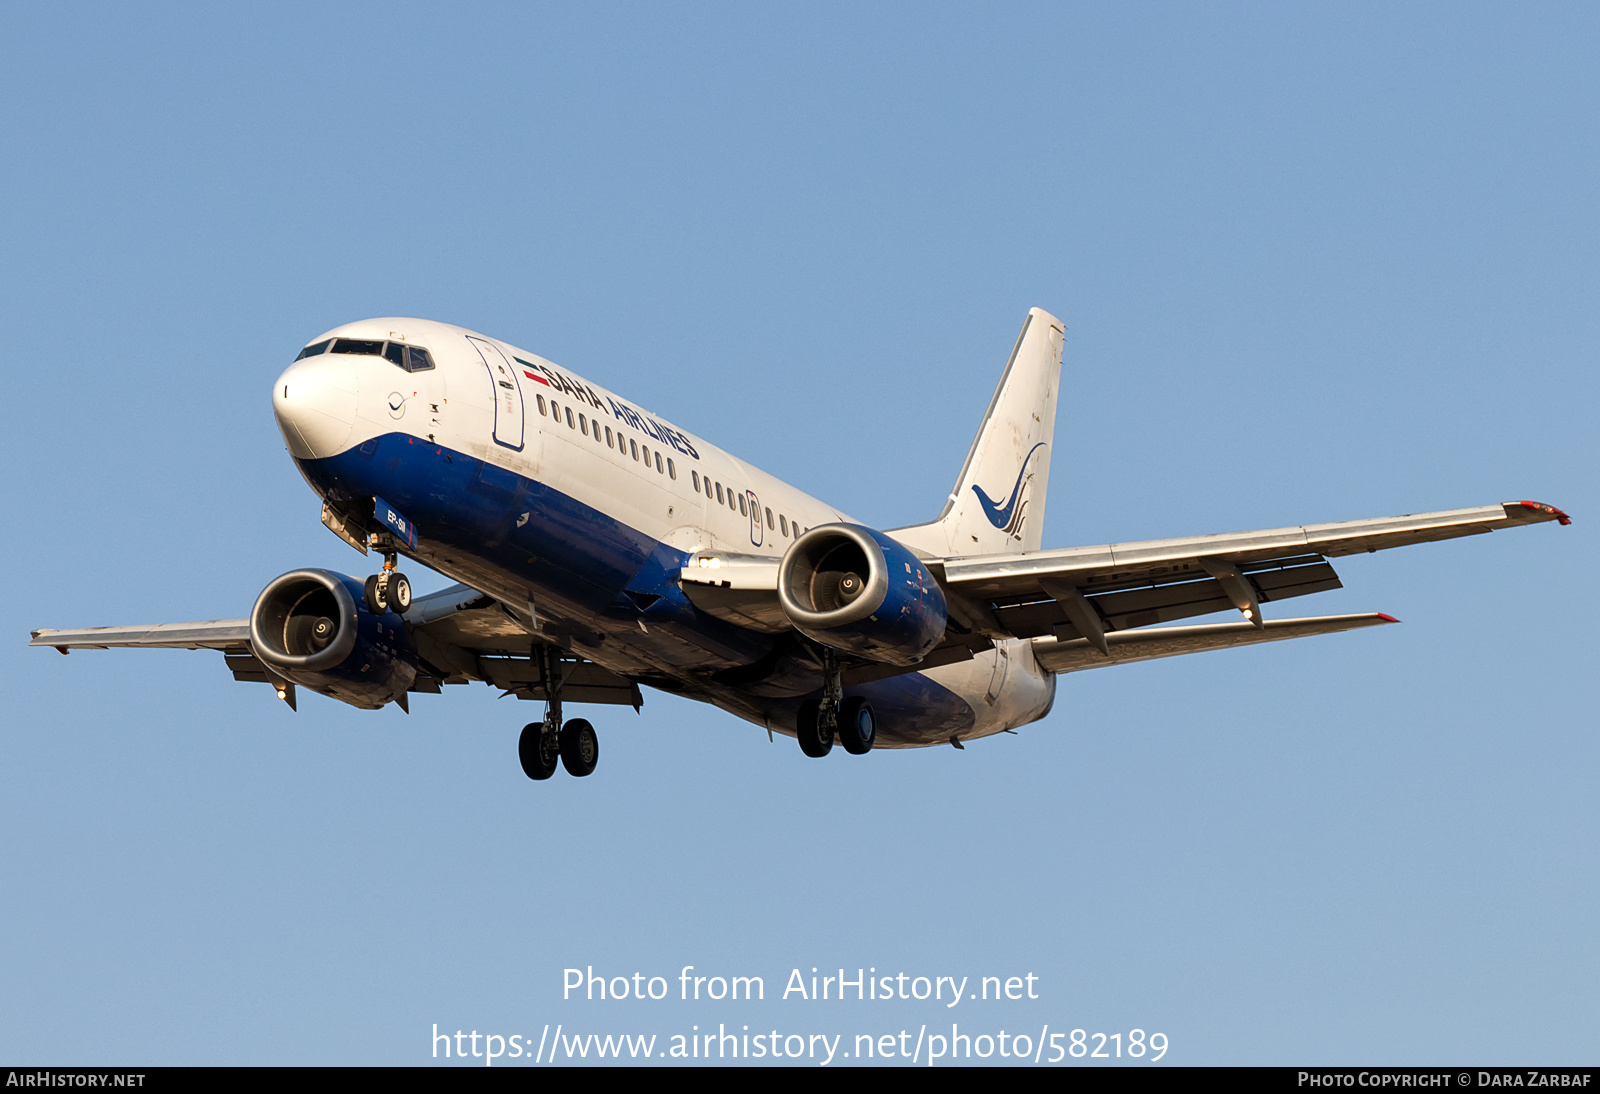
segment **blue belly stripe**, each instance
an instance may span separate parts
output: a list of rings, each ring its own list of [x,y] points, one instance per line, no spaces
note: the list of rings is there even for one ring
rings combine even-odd
[[[485,461],[402,433],[389,433],[333,457],[295,460],[310,485],[331,503],[353,509],[379,495],[417,524],[419,560],[437,567],[439,555],[463,556],[510,586],[525,588],[540,607],[592,630],[684,684],[683,692],[717,700],[754,722],[769,716],[777,728],[792,730],[800,699],[772,699],[755,690],[716,683],[708,678],[710,670],[758,662],[773,650],[774,637],[746,630],[700,612],[683,594],[674,576],[689,556],[558,490]],[[874,703],[883,744],[937,743],[974,725],[974,713],[965,700],[919,673],[908,673],[849,689]]]

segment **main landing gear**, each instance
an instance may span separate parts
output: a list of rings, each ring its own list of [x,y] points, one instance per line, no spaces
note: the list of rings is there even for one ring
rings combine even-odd
[[[364,587],[364,598],[368,610],[379,615],[393,611],[402,615],[411,607],[412,595],[408,577],[396,571],[397,553],[386,549],[383,553],[384,561],[381,572],[367,578]]]
[[[797,737],[804,755],[819,758],[828,754],[837,738],[849,754],[860,755],[870,752],[875,742],[876,726],[875,715],[869,702],[860,696],[843,698],[841,674],[836,655],[832,650],[822,650],[824,683],[822,699],[809,700],[801,705],[797,720]]]
[[[530,779],[541,781],[550,778],[555,772],[558,760],[571,776],[582,777],[591,774],[597,766],[599,751],[598,737],[591,723],[584,719],[576,718],[563,723],[561,704],[562,677],[559,653],[546,647],[539,647],[532,652],[540,667],[541,677],[545,682],[548,699],[545,720],[525,725],[519,738],[518,755],[524,772]]]

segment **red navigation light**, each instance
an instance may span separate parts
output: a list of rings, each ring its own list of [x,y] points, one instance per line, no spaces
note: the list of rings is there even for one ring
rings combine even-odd
[[[1385,613],[1377,613],[1377,617],[1385,622],[1394,623],[1401,622],[1395,617]]]
[[[1543,503],[1523,499],[1520,503],[1524,508],[1553,515],[1561,525],[1570,525],[1571,517],[1563,511],[1553,506]]]

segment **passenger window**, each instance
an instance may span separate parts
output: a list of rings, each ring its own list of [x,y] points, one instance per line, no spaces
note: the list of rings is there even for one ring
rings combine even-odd
[[[575,428],[573,415],[569,406],[565,411],[565,420],[569,428]]]
[[[381,356],[383,351],[384,343],[379,341],[348,339],[336,339],[331,352],[337,354],[366,355]]]
[[[588,423],[585,415],[581,413],[579,415],[579,425],[580,433],[587,437],[588,434]]]
[[[545,399],[542,395],[536,395],[538,410],[541,415],[546,415],[547,411]]]
[[[771,508],[765,508],[765,518],[769,530],[775,527],[773,514]]]
[[[700,478],[697,471],[693,470],[691,472],[693,489],[698,493],[700,489]]]
[[[643,455],[643,461],[648,469],[651,459],[651,455],[647,445],[641,446]]]
[[[659,451],[657,451],[654,456],[655,467],[658,473],[663,473],[663,462],[662,457]]]
[[[605,429],[605,442],[609,447],[613,447],[613,434],[611,429],[608,425]]]
[[[707,477],[704,481],[704,490],[708,498],[712,496],[712,481]]]
[[[327,348],[330,340],[325,340],[321,342],[306,346],[298,355],[294,360],[298,360],[313,356],[322,354]]]
[[[736,496],[741,515],[749,516],[745,497],[742,493]]]
[[[788,520],[785,515],[780,514],[779,517],[780,531],[784,536],[788,536],[789,532]]]
[[[435,367],[427,350],[416,347],[408,347],[407,350],[409,371],[414,372],[431,370]]]
[[[670,456],[667,460],[667,472],[670,479],[675,481],[676,477],[675,468],[673,460]]]
[[[716,483],[716,498],[719,503],[723,503],[724,499],[724,493],[721,483]]]
[[[385,348],[384,355],[389,361],[402,369],[406,368],[405,355],[405,345],[395,342],[388,342]]]
[[[629,438],[628,445],[632,457],[636,462],[639,458],[638,447],[636,442]]]
[[[551,416],[559,423],[561,419],[561,411],[559,406],[553,398],[550,403],[551,411]]]

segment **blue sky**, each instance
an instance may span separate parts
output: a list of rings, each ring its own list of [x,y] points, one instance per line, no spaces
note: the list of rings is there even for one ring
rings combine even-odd
[[[874,1035],[953,1020],[926,1003],[815,1005],[773,998],[794,968],[1039,977],[1041,997],[958,1014],[974,1030],[1163,1031],[1177,1063],[1592,1062],[1600,1013],[1592,618],[1600,154],[1600,15],[1585,5],[706,6],[13,6],[0,13],[0,304],[8,592],[0,604],[0,779],[0,1058],[53,1063],[420,1063],[433,1027],[537,1036],[541,1027],[669,1035],[718,1024]],[[643,714],[600,712],[604,760],[595,778],[530,784],[515,766],[515,732],[538,711],[478,687],[371,714],[309,696],[293,715],[264,688],[234,683],[215,653],[32,651],[30,628],[240,616],[275,574],[311,564],[364,574],[366,563],[324,530],[272,422],[268,386],[308,337],[353,318],[404,313],[457,322],[537,351],[882,528],[929,519],[947,493],[1026,308],[1038,304],[1069,326],[1045,542],[1056,547],[1535,499],[1566,507],[1577,521],[1340,561],[1345,587],[1293,612],[1390,611],[1404,626],[1065,677],[1045,722],[974,746],[813,761],[731,717],[651,692]],[[751,1005],[562,1001],[564,967],[673,976],[683,967],[765,977],[770,999]]]

